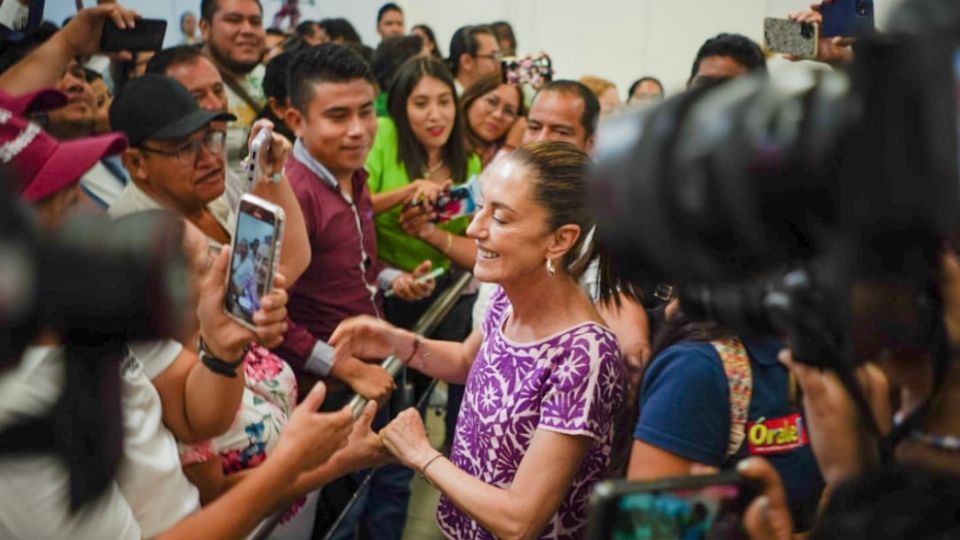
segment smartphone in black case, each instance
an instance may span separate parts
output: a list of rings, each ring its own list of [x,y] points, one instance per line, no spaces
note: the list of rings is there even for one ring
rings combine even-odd
[[[685,540],[689,538],[707,538],[713,540],[744,540],[748,538],[743,526],[743,515],[756,494],[755,486],[741,477],[734,470],[713,475],[679,477],[648,482],[606,481],[598,483],[591,497],[590,516],[586,538],[600,540]]]
[[[129,51],[133,52],[142,51],[157,51],[162,49],[167,23],[164,19],[137,19],[135,28],[121,29],[109,18],[104,24],[100,45],[100,51],[106,52]]]

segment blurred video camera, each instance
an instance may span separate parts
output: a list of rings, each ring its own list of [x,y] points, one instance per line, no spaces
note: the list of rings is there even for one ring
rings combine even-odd
[[[29,215],[6,189],[0,189],[0,292],[0,370],[10,368],[25,346],[35,338],[39,330],[51,330],[63,336],[83,335],[95,339],[148,340],[177,334],[188,298],[189,271],[182,247],[183,222],[164,212],[141,213],[114,223],[104,216],[86,216],[69,221],[57,238],[44,237],[35,227]]]
[[[104,216],[88,216],[68,222],[56,238],[46,237],[37,229],[29,213],[0,180],[0,377],[11,376],[25,348],[43,332],[57,335],[64,348],[64,388],[52,410],[38,418],[9,418],[0,428],[0,456],[14,454],[52,454],[62,459],[71,473],[71,501],[75,508],[94,498],[108,485],[115,471],[121,450],[120,364],[126,357],[126,342],[179,335],[188,299],[189,272],[182,245],[183,221],[164,212],[146,212],[112,222]]]
[[[870,340],[853,342],[850,336],[870,336],[858,326],[868,318],[884,329],[875,336],[921,343],[937,299],[931,297],[943,241],[960,231],[960,175],[958,171],[958,97],[960,90],[960,3],[944,0],[911,0],[901,5],[889,33],[859,38],[855,48],[856,60],[847,73],[796,71],[774,79],[754,75],[686,93],[655,107],[611,118],[600,129],[593,199],[601,237],[628,275],[639,282],[676,284],[685,314],[714,320],[740,331],[772,332],[789,336],[797,360],[832,365],[870,353]],[[898,320],[883,322],[883,314],[861,309],[886,303],[882,309],[897,313]],[[892,295],[880,303],[868,300],[873,283]]]

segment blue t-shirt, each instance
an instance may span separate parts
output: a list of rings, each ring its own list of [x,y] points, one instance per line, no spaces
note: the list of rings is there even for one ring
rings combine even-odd
[[[640,414],[634,435],[636,439],[689,460],[717,467],[730,467],[746,456],[757,455],[767,458],[780,474],[786,488],[797,530],[810,529],[823,487],[823,481],[813,454],[799,409],[789,402],[788,370],[777,361],[777,355],[783,344],[777,339],[743,339],[751,361],[752,393],[748,414],[746,437],[738,452],[730,460],[726,459],[731,423],[729,385],[722,361],[712,344],[703,342],[681,342],[666,349],[653,360],[644,376],[640,397]]]

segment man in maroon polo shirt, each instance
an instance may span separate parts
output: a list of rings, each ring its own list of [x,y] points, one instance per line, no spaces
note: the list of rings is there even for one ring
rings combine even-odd
[[[290,326],[279,352],[302,378],[324,377],[329,391],[324,407],[338,407],[355,392],[383,403],[395,386],[392,376],[376,364],[349,357],[333,363],[333,349],[325,342],[342,319],[364,314],[380,317],[383,313],[381,291],[392,288],[400,299],[418,300],[431,294],[434,282],[416,283],[415,278],[430,271],[430,262],[423,263],[412,275],[385,267],[378,261],[373,210],[364,164],[376,133],[377,124],[374,105],[376,81],[371,69],[358,53],[341,45],[325,44],[299,54],[290,66],[289,97],[292,105],[285,120],[298,136],[285,170],[303,211],[313,256],[309,265],[292,290],[288,307]],[[348,535],[364,510],[363,524],[372,538],[399,538],[403,528],[411,474],[392,475],[390,466],[376,470],[367,504],[360,502],[339,532]],[[323,528],[325,497],[334,497],[335,487],[327,486],[322,494],[318,525]],[[339,502],[331,501],[334,514]]]

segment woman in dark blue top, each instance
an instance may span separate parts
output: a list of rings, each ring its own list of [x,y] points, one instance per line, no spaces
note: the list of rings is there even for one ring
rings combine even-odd
[[[639,418],[636,425],[628,472],[629,480],[645,480],[689,474],[693,465],[700,464],[718,468],[731,468],[742,458],[755,455],[767,458],[780,474],[786,488],[797,530],[807,530],[812,523],[823,487],[823,482],[809,442],[799,405],[791,403],[789,371],[776,359],[783,343],[776,338],[738,336],[714,323],[692,322],[679,312],[668,321],[655,347],[658,352],[645,373],[639,397]],[[738,415],[737,402],[742,404]],[[739,436],[730,433],[739,429]]]

